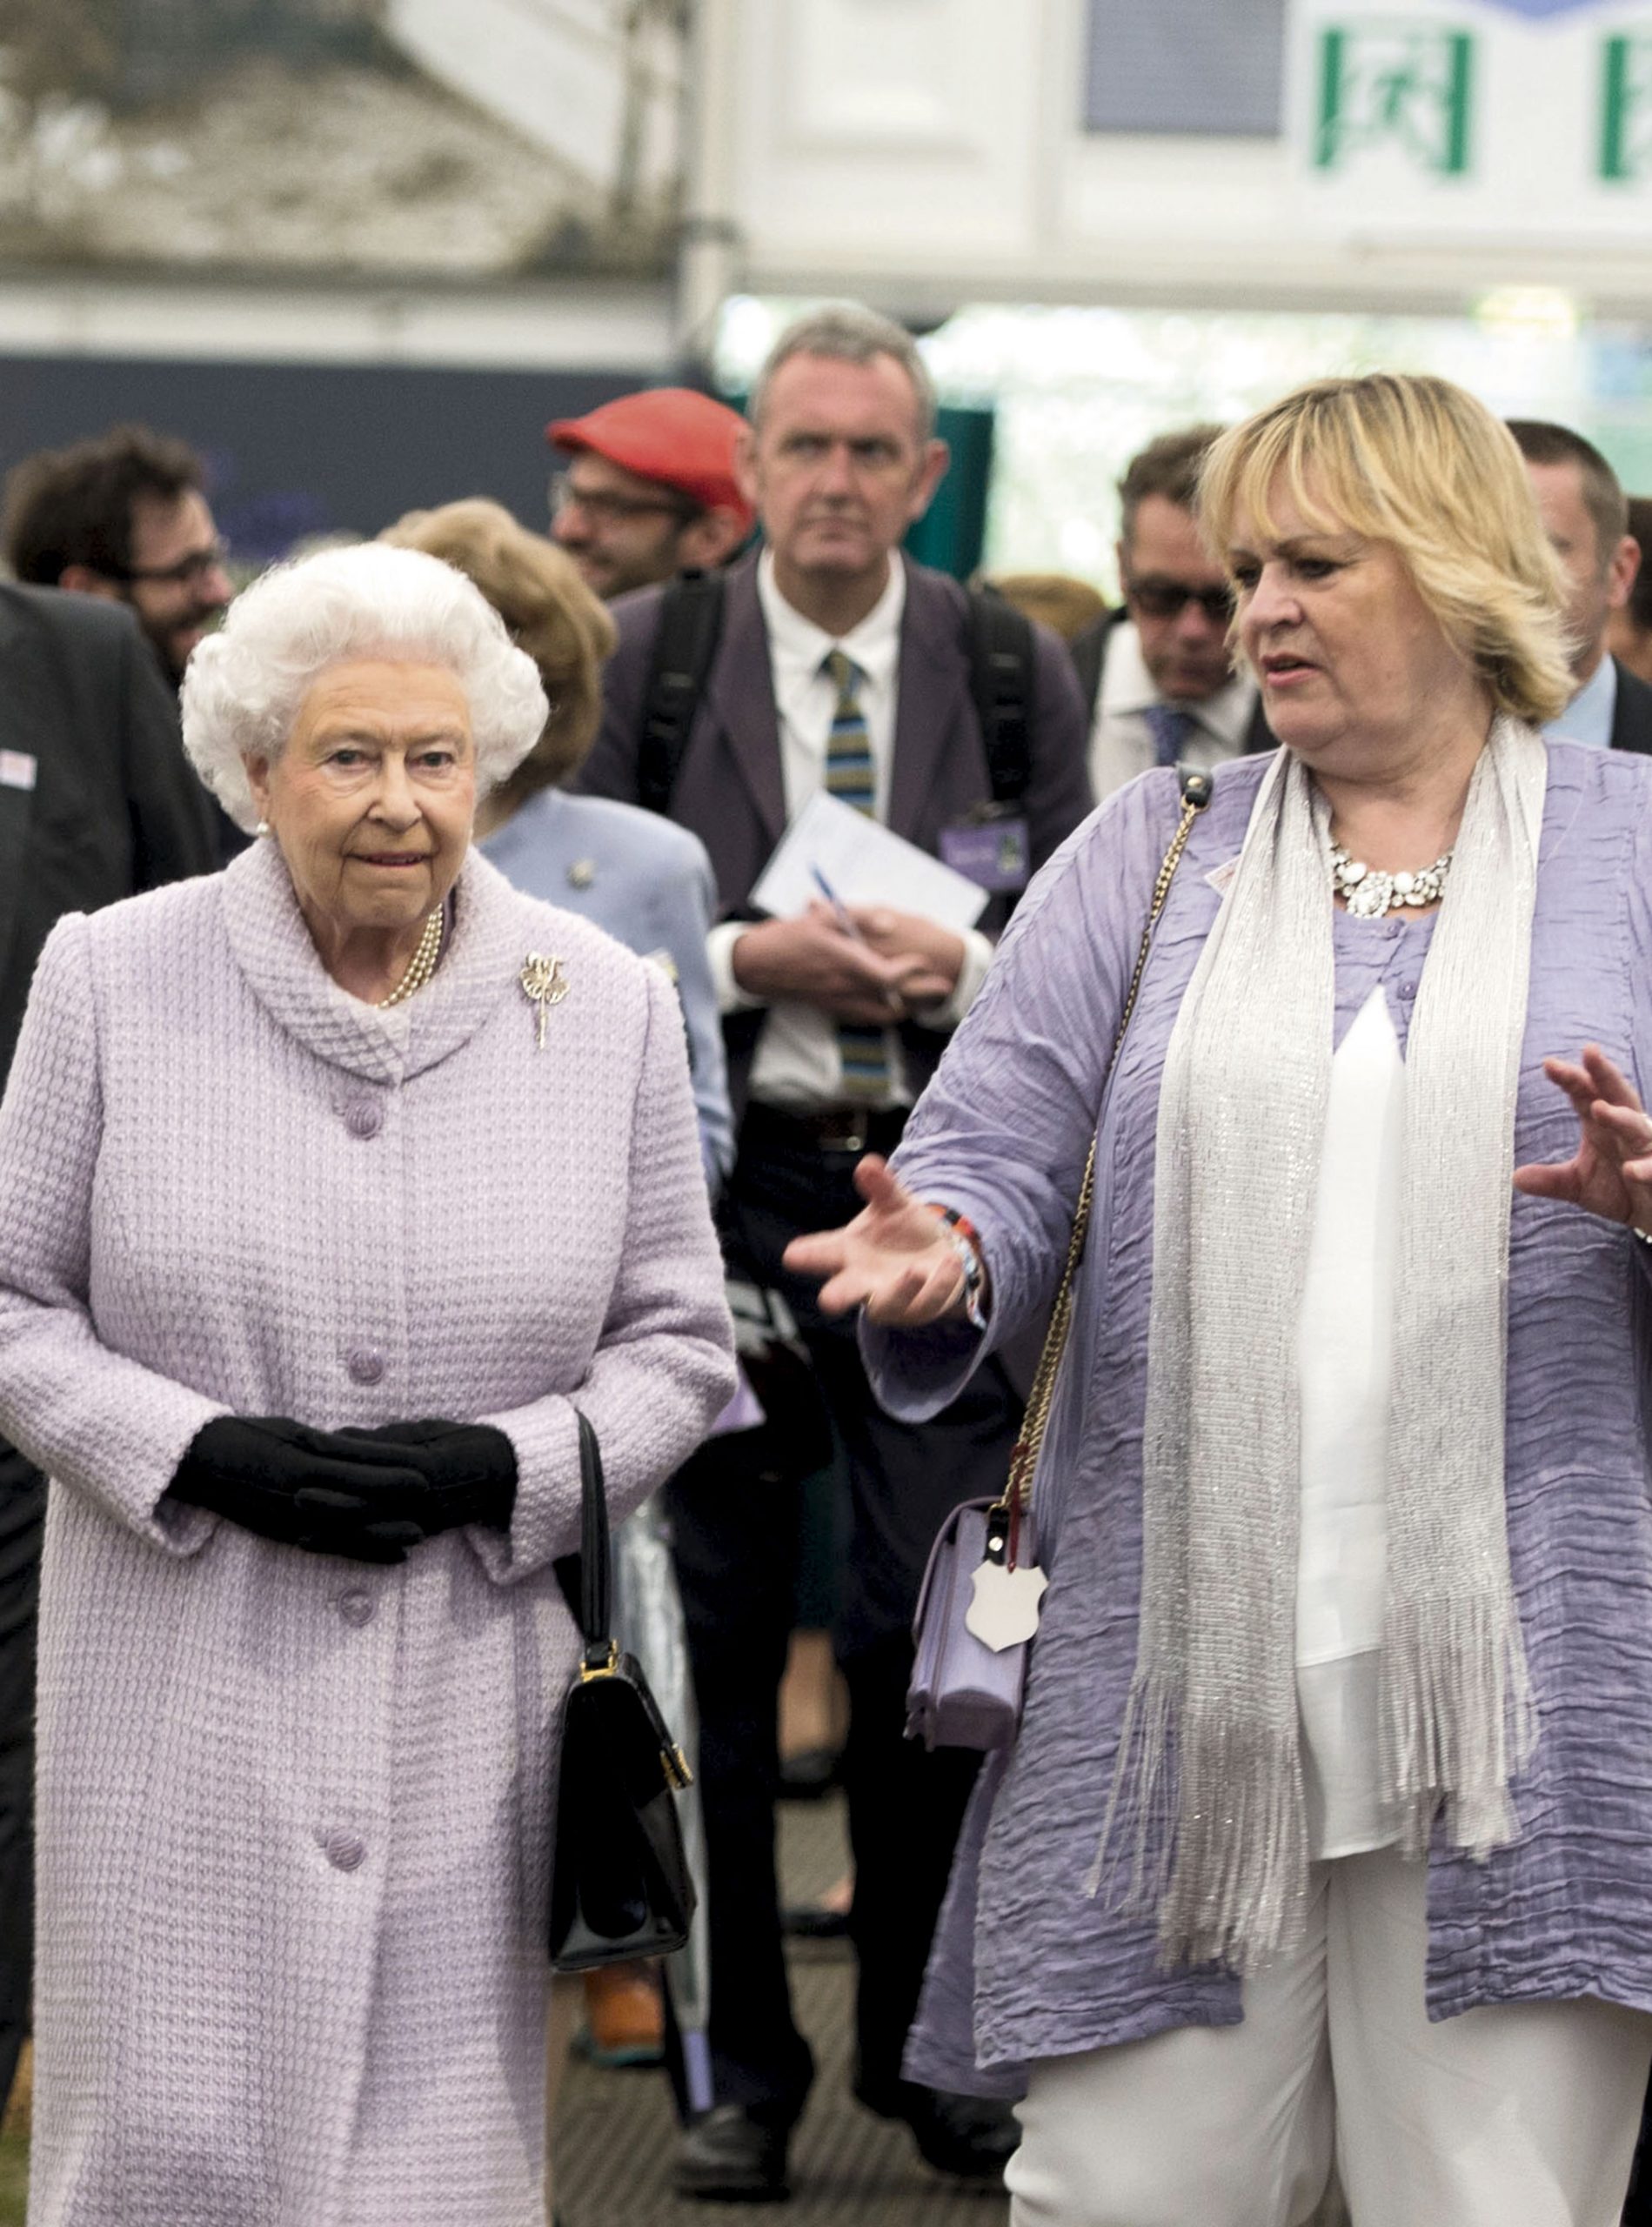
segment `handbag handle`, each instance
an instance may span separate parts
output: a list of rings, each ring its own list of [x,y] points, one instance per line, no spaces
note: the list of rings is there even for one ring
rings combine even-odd
[[[1032,1480],[1041,1449],[1070,1325],[1076,1275],[1087,1242],[1094,1200],[1097,1140],[1091,1139],[1063,1271],[1019,1437],[1013,1450],[1005,1492],[996,1507],[1016,1528],[1030,1508]],[[1103,1077],[1101,1096],[1103,1100],[1135,1006],[1153,937],[1195,819],[1210,801],[1214,786],[1209,774],[1184,772],[1180,778],[1182,813],[1158,873],[1132,976]]]
[[[581,1475],[581,1547],[579,1559],[579,1616],[585,1645],[579,1670],[582,1678],[612,1674],[619,1650],[612,1632],[611,1538],[599,1441],[585,1412],[576,1409]]]

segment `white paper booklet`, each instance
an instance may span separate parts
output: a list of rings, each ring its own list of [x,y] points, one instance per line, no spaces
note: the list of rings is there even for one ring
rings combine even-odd
[[[823,897],[816,871],[845,906],[880,905],[917,914],[959,933],[973,926],[990,899],[988,892],[862,813],[821,791],[806,804],[792,822],[750,896],[754,906],[776,918],[793,918]]]

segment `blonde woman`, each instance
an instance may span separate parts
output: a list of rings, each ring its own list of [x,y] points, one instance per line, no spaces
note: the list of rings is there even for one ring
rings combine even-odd
[[[859,1220],[794,1248],[834,1307],[865,1305],[871,1367],[894,1413],[920,1418],[1050,1305],[1091,1140],[1097,1144],[1096,1207],[1036,1502],[1047,1593],[1019,1745],[979,1791],[910,2056],[914,2077],[1019,2095],[1024,2143],[1008,2173],[1015,2227],[1293,2227],[1313,2214],[1335,2162],[1359,2227],[1611,2227],[1622,2208],[1652,2043],[1652,1520],[1644,1396],[1652,1353],[1652,1128],[1635,1087],[1652,1074],[1652,767],[1536,734],[1568,694],[1557,578],[1511,438],[1476,401],[1443,381],[1377,375],[1308,386],[1225,436],[1207,469],[1203,518],[1235,585],[1238,638],[1283,749],[1221,770],[1174,879],[1120,1059],[1102,1080],[1153,886],[1180,810],[1174,774],[1146,774],[1077,833],[1029,894],[892,1168],[865,1165]],[[955,1208],[979,1234],[988,1328],[965,1321],[958,1258],[929,1205]]]
[[[706,945],[716,901],[711,864],[698,839],[657,815],[614,801],[570,795],[561,786],[586,757],[599,722],[601,669],[615,642],[614,625],[566,553],[488,498],[474,498],[405,515],[380,538],[442,558],[476,585],[538,667],[551,710],[538,742],[513,775],[487,799],[478,817],[485,853],[519,889],[581,913],[671,973],[683,1007],[706,1180],[715,1197],[732,1160],[732,1132],[721,1027]],[[660,1506],[652,1501],[616,1535],[619,1613],[623,1642],[642,1658],[652,1684],[683,1737],[694,1746],[686,1638]],[[553,2123],[578,2009],[583,2002],[594,2049],[606,2062],[647,2063],[664,2054],[663,2006],[656,1970],[641,1964],[617,1967],[553,1986],[547,2060],[547,2117]],[[703,2022],[704,2010],[679,1963],[672,1997],[685,2033]],[[704,1874],[699,1787],[684,1804],[691,1860]],[[652,1618],[638,1613],[644,1602],[654,1603]]]

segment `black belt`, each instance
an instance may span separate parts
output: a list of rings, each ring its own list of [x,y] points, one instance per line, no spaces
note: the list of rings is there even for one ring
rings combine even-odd
[[[752,1100],[747,1107],[742,1128],[742,1141],[759,1140],[793,1149],[839,1154],[857,1157],[864,1152],[890,1153],[900,1141],[910,1109],[904,1107],[845,1107],[801,1114]]]

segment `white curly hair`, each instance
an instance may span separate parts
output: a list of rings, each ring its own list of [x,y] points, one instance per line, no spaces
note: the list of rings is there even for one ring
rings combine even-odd
[[[231,604],[221,631],[200,642],[188,662],[181,698],[184,745],[197,771],[237,826],[251,832],[258,818],[245,769],[249,757],[279,758],[304,698],[323,672],[343,660],[375,658],[442,665],[454,672],[466,697],[474,736],[478,794],[503,780],[532,749],[543,731],[550,711],[534,660],[512,644],[498,615],[466,577],[440,559],[414,550],[369,544],[327,551],[268,570]]]

